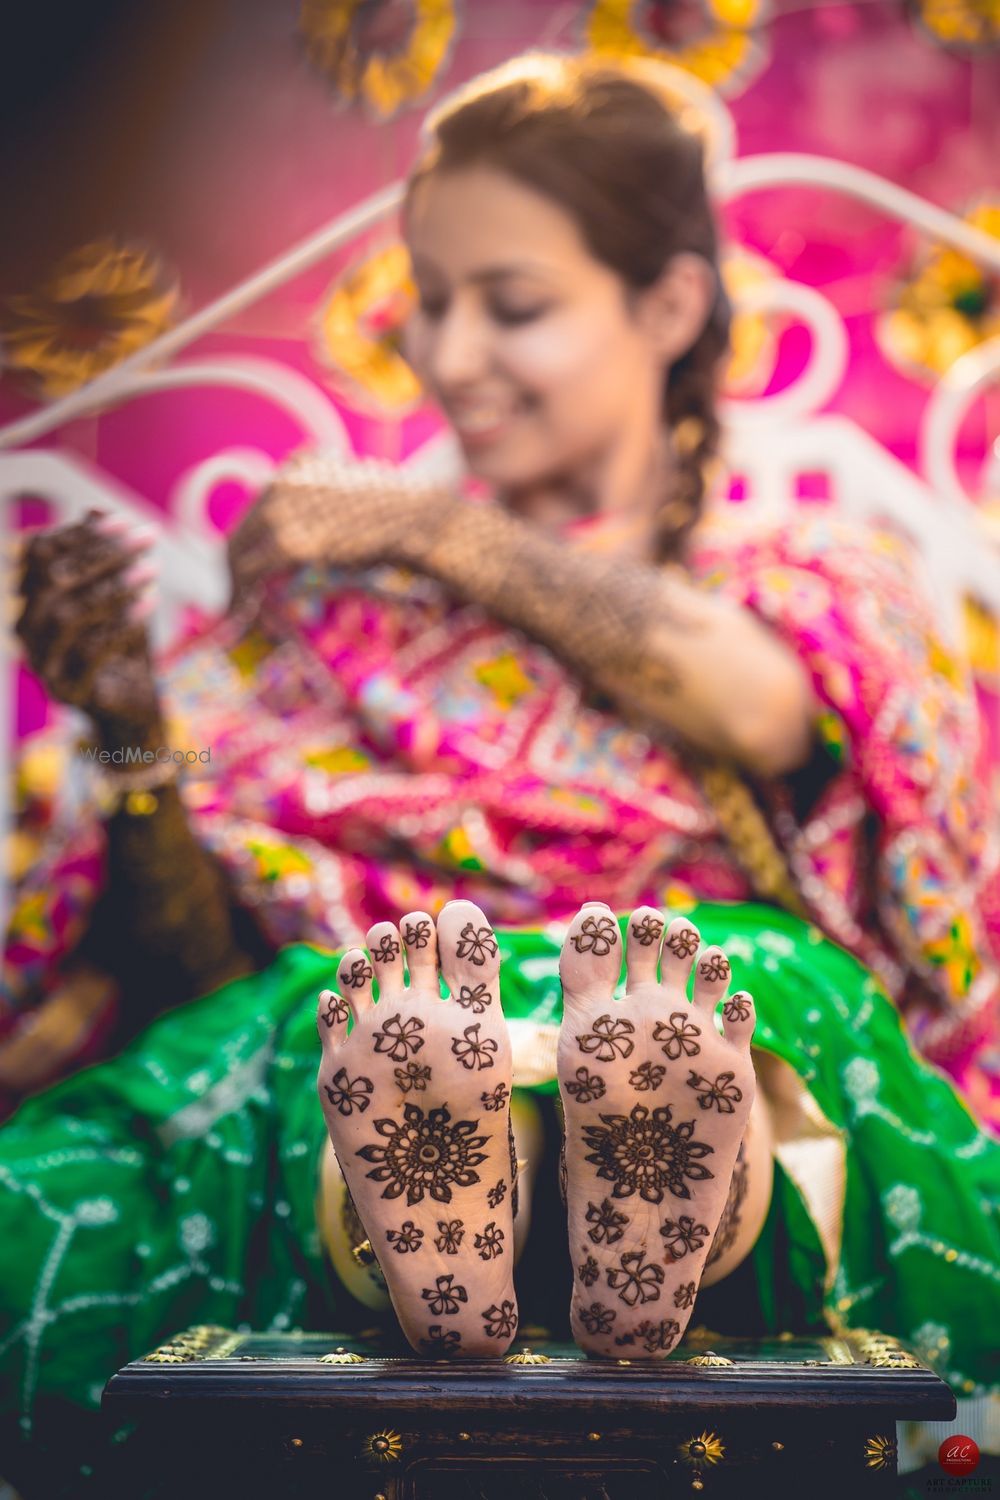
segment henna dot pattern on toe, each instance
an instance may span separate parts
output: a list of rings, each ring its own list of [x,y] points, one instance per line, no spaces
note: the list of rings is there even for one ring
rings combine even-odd
[[[565,1120],[564,1158],[568,1226],[575,1267],[570,1315],[575,1336],[586,1352],[607,1357],[628,1349],[630,1358],[664,1359],[683,1336],[715,1238],[725,1234],[727,1204],[737,1183],[735,1167],[755,1090],[750,1045],[754,1005],[744,991],[727,1000],[730,960],[720,949],[701,950],[700,934],[687,918],[666,923],[654,909],[641,908],[624,924],[628,939],[626,992],[617,999],[619,928],[608,910],[591,902],[571,922],[559,965],[565,1003],[557,1063]],[[723,1033],[714,1021],[717,1006],[725,1006]]]

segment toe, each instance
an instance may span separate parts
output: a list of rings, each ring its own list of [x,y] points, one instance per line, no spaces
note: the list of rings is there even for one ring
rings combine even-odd
[[[372,992],[373,968],[367,954],[360,948],[355,947],[346,951],[342,957],[338,969],[338,986],[342,995],[347,1001],[351,1015],[355,1023],[370,1009],[373,1003]]]
[[[437,925],[438,947],[442,972],[451,997],[472,1014],[481,1015],[489,1007],[498,1002],[500,960],[499,947],[491,925],[479,907],[465,899],[447,902],[440,914]]]
[[[622,954],[622,945],[618,924],[610,908],[600,903],[589,903],[582,907],[570,924],[560,957],[560,975],[566,1001],[570,1002],[577,997],[588,999],[597,998],[611,1000],[620,975]]]
[[[749,1046],[756,1024],[756,1015],[752,997],[747,991],[738,991],[730,996],[723,1008],[724,1033],[727,1039],[738,1046]]]
[[[387,921],[376,924],[370,928],[366,936],[366,943],[371,956],[374,972],[379,985],[379,1000],[387,999],[397,1003],[403,996],[404,989],[402,945],[399,931],[393,923]]]
[[[698,959],[692,999],[695,1006],[705,1012],[713,1014],[718,1003],[726,994],[731,974],[730,962],[722,949],[714,945],[706,949]]]
[[[641,906],[631,913],[627,927],[627,967],[629,992],[641,983],[656,983],[661,940],[664,928],[663,916],[655,907]]]
[[[662,985],[672,992],[686,991],[691,968],[701,940],[697,927],[687,917],[677,917],[670,922],[663,943],[661,957]]]
[[[399,926],[405,947],[406,962],[411,986],[419,985],[422,989],[430,985],[437,990],[437,936],[432,918],[425,911],[414,911],[403,917]]]
[[[343,995],[329,989],[324,989],[318,996],[317,1025],[324,1050],[337,1046],[345,1038],[349,1011],[348,1003]]]

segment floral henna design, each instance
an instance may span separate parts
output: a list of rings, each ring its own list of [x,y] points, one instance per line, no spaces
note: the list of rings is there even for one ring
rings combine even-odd
[[[430,921],[426,919],[420,919],[415,923],[407,924],[404,931],[404,938],[408,947],[419,949],[425,949],[430,941],[431,929]]]
[[[647,1061],[629,1074],[629,1084],[637,1091],[654,1091],[661,1086],[666,1073],[664,1065],[655,1065]]]
[[[347,1020],[349,1013],[347,1002],[339,995],[329,991],[326,1010],[321,1017],[329,1029],[336,1024],[341,1024]]]
[[[341,1115],[347,1117],[354,1113],[355,1109],[360,1113],[364,1113],[371,1103],[370,1096],[373,1091],[372,1080],[362,1077],[349,1080],[346,1069],[342,1067],[333,1077],[332,1086],[324,1085],[325,1091],[331,1104],[337,1108]]]
[[[482,1070],[494,1066],[494,1056],[498,1050],[498,1042],[491,1038],[480,1039],[481,1023],[477,1022],[465,1029],[462,1039],[452,1038],[451,1050],[465,1068]]]
[[[688,1283],[680,1285],[674,1292],[674,1306],[679,1309],[688,1309],[694,1304],[696,1289],[696,1284],[693,1280]]]
[[[486,1008],[492,1003],[492,997],[485,982],[481,982],[473,987],[462,985],[456,998],[456,1002],[462,1007],[471,1009],[473,1014],[482,1014]]]
[[[499,1338],[510,1338],[517,1328],[517,1314],[515,1302],[504,1299],[499,1307],[495,1304],[480,1314],[484,1320],[484,1331],[488,1337]]]
[[[483,1092],[480,1097],[484,1109],[488,1112],[500,1112],[508,1102],[509,1094],[506,1084],[500,1082],[491,1093]]]
[[[458,1314],[461,1303],[467,1303],[468,1295],[464,1286],[454,1286],[454,1273],[447,1273],[436,1278],[435,1288],[422,1289],[421,1298],[429,1303],[429,1309],[432,1315],[438,1317],[445,1315]]]
[[[578,933],[571,938],[571,942],[578,953],[591,952],[598,957],[607,955],[618,942],[619,933],[617,925],[611,917],[603,916],[599,918],[589,917],[585,918]]]
[[[677,958],[687,958],[692,956],[697,950],[700,941],[698,932],[692,927],[685,927],[667,937],[666,946]]]
[[[564,1086],[567,1093],[579,1103],[584,1104],[594,1102],[603,1097],[606,1091],[606,1086],[603,1078],[595,1074],[590,1074],[586,1066],[581,1066],[576,1070],[575,1081],[566,1082]]]
[[[401,951],[400,944],[394,939],[390,933],[385,933],[381,936],[377,949],[372,951],[372,957],[374,961],[382,963],[389,963],[394,961]]]
[[[616,1316],[615,1310],[610,1309],[595,1301],[588,1308],[579,1308],[579,1317],[588,1334],[593,1335],[609,1333]]]
[[[435,1240],[435,1246],[439,1253],[451,1255],[458,1254],[465,1233],[463,1221],[457,1219],[452,1221],[438,1221],[437,1226],[439,1233]]]
[[[750,1014],[750,999],[742,991],[731,997],[723,1008],[723,1016],[725,1020],[742,1022],[747,1020]]]
[[[724,955],[714,954],[700,962],[698,966],[698,974],[701,979],[709,981],[728,980],[731,973],[731,967],[729,961]]]
[[[629,1219],[626,1215],[616,1210],[608,1198],[605,1198],[599,1207],[590,1202],[587,1206],[586,1221],[594,1226],[588,1232],[588,1236],[594,1244],[604,1243],[613,1244],[622,1238]]]
[[[380,1196],[393,1200],[405,1192],[409,1207],[422,1202],[426,1193],[436,1202],[451,1202],[453,1186],[464,1187],[480,1182],[479,1174],[472,1169],[487,1159],[487,1154],[478,1149],[487,1142],[488,1137],[474,1135],[479,1122],[466,1120],[453,1123],[447,1107],[431,1109],[427,1115],[417,1104],[405,1103],[403,1124],[386,1117],[375,1122],[375,1128],[386,1144],[364,1146],[356,1154],[376,1166],[365,1176],[374,1181],[388,1183]]]
[[[349,972],[342,976],[342,982],[352,989],[360,989],[373,978],[373,970],[370,964],[363,959],[358,959],[352,962]]]
[[[393,1017],[387,1020],[382,1029],[374,1033],[375,1049],[376,1054],[387,1054],[393,1061],[400,1062],[405,1061],[410,1054],[418,1052],[424,1045],[424,1038],[418,1035],[424,1028],[424,1022],[418,1017],[409,1017],[404,1023],[400,1012]]]
[[[717,1106],[720,1113],[730,1114],[734,1113],[735,1105],[743,1099],[742,1091],[734,1082],[735,1074],[731,1071],[723,1072],[712,1082],[692,1070],[687,1081],[688,1086],[696,1090],[700,1108],[707,1110]]]
[[[429,1326],[428,1337],[419,1339],[420,1351],[432,1358],[439,1358],[451,1356],[457,1351],[461,1343],[461,1333],[453,1328],[444,1333],[441,1323]]]
[[[689,1198],[691,1194],[685,1180],[702,1181],[715,1175],[697,1159],[714,1153],[714,1147],[693,1139],[694,1121],[673,1126],[671,1106],[667,1105],[653,1109],[636,1104],[629,1115],[601,1114],[602,1125],[586,1125],[583,1130],[584,1142],[592,1151],[585,1159],[598,1168],[597,1177],[613,1182],[612,1197],[621,1199],[638,1192],[644,1202],[662,1203],[665,1190],[680,1198]]]
[[[606,1277],[609,1288],[618,1292],[619,1299],[631,1307],[637,1304],[660,1299],[660,1289],[665,1277],[664,1269],[653,1261],[644,1262],[642,1249],[621,1254],[619,1267],[607,1270]]]
[[[598,1263],[592,1255],[588,1255],[586,1260],[577,1268],[579,1277],[584,1286],[590,1288],[599,1278],[599,1268]]]
[[[470,922],[462,929],[456,951],[458,959],[467,958],[476,966],[483,966],[488,957],[494,957],[499,949],[494,934],[488,926],[477,928]]]
[[[657,1323],[650,1320],[644,1320],[633,1330],[615,1339],[615,1344],[620,1347],[631,1346],[640,1341],[647,1353],[668,1352],[680,1333],[680,1324],[674,1319],[664,1319]]]
[[[424,1236],[424,1231],[416,1226],[412,1220],[405,1220],[399,1231],[393,1230],[386,1230],[387,1241],[398,1254],[414,1253],[420,1249]]]
[[[745,1144],[741,1142],[725,1206],[714,1236],[706,1262],[706,1267],[716,1263],[735,1241],[741,1221],[741,1212],[748,1189],[749,1167],[746,1159]]]
[[[631,928],[633,937],[643,946],[650,946],[658,940],[662,934],[664,925],[662,920],[654,917],[647,913],[639,923],[632,921]]]
[[[634,1024],[623,1018],[614,1019],[610,1014],[604,1014],[593,1023],[592,1032],[576,1036],[581,1051],[588,1054],[593,1053],[599,1061],[613,1061],[618,1056],[628,1058],[634,1049],[634,1042],[630,1039],[635,1030]]]
[[[488,1206],[493,1209],[497,1208],[506,1196],[507,1188],[507,1184],[501,1179],[487,1192],[487,1198]]]
[[[426,1091],[427,1082],[432,1078],[432,1071],[430,1065],[422,1066],[410,1060],[405,1067],[398,1067],[394,1069],[394,1077],[399,1087],[404,1094],[414,1091]]]
[[[499,1257],[503,1252],[504,1232],[492,1221],[485,1226],[482,1234],[476,1234],[474,1241],[474,1248],[479,1252],[481,1260],[486,1261]]]
[[[671,1014],[669,1023],[658,1022],[654,1028],[653,1040],[664,1043],[661,1049],[669,1059],[675,1060],[683,1053],[688,1057],[700,1054],[700,1046],[694,1039],[701,1036],[701,1029],[693,1023],[685,1012],[680,1011]]]
[[[660,1233],[664,1238],[672,1260],[679,1260],[689,1253],[701,1248],[709,1232],[704,1224],[696,1224],[691,1216],[680,1216],[677,1221],[668,1220],[660,1227]]]

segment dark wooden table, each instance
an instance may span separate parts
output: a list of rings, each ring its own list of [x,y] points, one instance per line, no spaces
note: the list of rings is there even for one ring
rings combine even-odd
[[[104,1408],[111,1421],[138,1427],[129,1448],[145,1479],[156,1477],[164,1494],[247,1500],[497,1500],[662,1500],[666,1497],[805,1496],[810,1500],[893,1494],[896,1468],[895,1423],[899,1420],[946,1420],[955,1416],[955,1401],[947,1385],[897,1343],[874,1333],[811,1339],[734,1340],[697,1329],[664,1364],[588,1361],[575,1349],[528,1336],[503,1362],[428,1363],[408,1357],[378,1339],[312,1333],[244,1334],[211,1328],[191,1330],[115,1374],[105,1390]]]

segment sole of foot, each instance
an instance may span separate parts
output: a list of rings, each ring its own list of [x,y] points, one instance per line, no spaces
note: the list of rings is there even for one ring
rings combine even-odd
[[[338,967],[337,990],[321,993],[317,1020],[322,1046],[318,1093],[334,1151],[382,1272],[402,1329],[414,1349],[428,1357],[477,1358],[503,1355],[515,1335],[513,1201],[516,1172],[510,1127],[511,1047],[500,1004],[498,944],[483,911],[468,901],[448,902],[436,923],[423,911],[372,927],[366,937],[367,948],[346,951]],[[450,998],[439,996],[439,964]]]
[[[565,1009],[558,1043],[558,1074],[565,1116],[565,1176],[570,1247],[574,1268],[571,1320],[576,1341],[591,1356],[656,1360],[665,1358],[679,1341],[690,1318],[712,1240],[721,1219],[755,1091],[750,1045],[755,1022],[752,998],[743,991],[727,998],[730,965],[722,949],[711,947],[698,954],[700,934],[689,920],[677,917],[666,929],[662,913],[648,906],[635,910],[627,922],[627,987],[624,999],[614,999],[623,953],[618,921],[604,904],[584,905],[570,926],[560,960]],[[718,1031],[714,1015],[723,1004],[724,1033]],[[696,964],[691,1001],[686,987]]]

